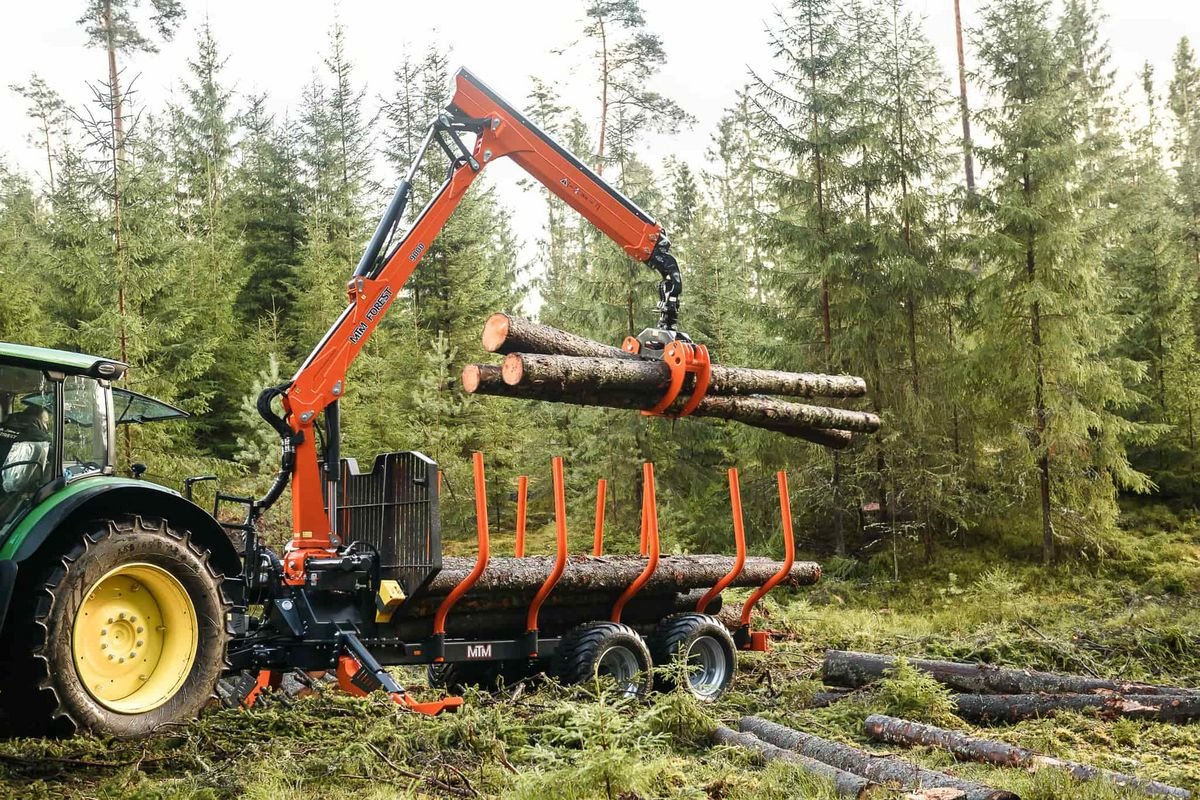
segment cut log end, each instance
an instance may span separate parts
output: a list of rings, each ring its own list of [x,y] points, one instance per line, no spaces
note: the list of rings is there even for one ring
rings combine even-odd
[[[491,365],[475,364],[467,364],[463,369],[461,378],[463,387],[466,392],[472,394],[478,392],[484,385],[500,383],[502,379],[501,367]]]
[[[482,346],[486,352],[498,352],[508,337],[511,324],[511,319],[509,315],[502,313],[495,313],[488,318],[485,324],[482,335]]]

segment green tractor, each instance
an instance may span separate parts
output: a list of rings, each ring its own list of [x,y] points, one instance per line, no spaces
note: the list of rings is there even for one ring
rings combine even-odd
[[[240,584],[241,558],[225,531],[212,516],[176,492],[140,478],[146,467],[134,464],[131,477],[119,476],[114,457],[118,426],[188,416],[183,411],[153,399],[112,385],[127,369],[117,361],[69,352],[0,343],[0,636],[4,637],[0,658],[0,723],[7,732],[25,735],[63,735],[86,727],[127,736],[145,735],[165,723],[191,718],[212,700],[226,661],[229,609]]]

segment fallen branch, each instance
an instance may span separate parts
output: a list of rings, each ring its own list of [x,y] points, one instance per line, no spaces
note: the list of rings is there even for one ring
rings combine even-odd
[[[884,715],[872,715],[865,720],[864,729],[870,738],[883,742],[908,745],[919,745],[942,748],[961,758],[1000,766],[1024,768],[1033,771],[1044,768],[1065,771],[1081,781],[1102,780],[1117,786],[1133,788],[1147,794],[1186,799],[1193,795],[1190,791],[1152,780],[1148,780],[1076,762],[1050,757],[1002,742],[974,737],[929,725]]]
[[[958,691],[973,694],[1027,694],[1040,693],[1085,694],[1103,692],[1143,695],[1158,694],[1180,696],[1193,695],[1200,696],[1200,690],[1155,685],[1135,682],[998,667],[993,665],[918,659],[907,659],[908,664],[930,675],[936,680]],[[896,657],[870,653],[830,650],[825,653],[823,671],[824,681],[832,685],[855,688],[874,682],[895,667]]]
[[[994,695],[960,694],[956,699],[958,715],[972,721],[987,723],[1001,722],[1010,723],[1053,715],[1061,711],[1080,711],[1097,710],[1104,716],[1151,720],[1175,723],[1189,722],[1200,718],[1200,696],[1148,695],[1045,694],[998,694]]]
[[[712,735],[713,741],[719,744],[738,747],[753,751],[762,762],[783,761],[794,765],[803,771],[830,781],[834,786],[835,793],[841,797],[864,798],[875,785],[866,778],[789,750],[768,743],[749,733],[740,733],[721,725]]]
[[[921,767],[907,760],[863,750],[792,729],[757,717],[741,717],[739,728],[744,732],[749,732],[770,743],[867,778],[878,783],[891,784],[907,789],[924,789],[949,788],[961,790],[963,800],[1020,800],[1015,794]]]

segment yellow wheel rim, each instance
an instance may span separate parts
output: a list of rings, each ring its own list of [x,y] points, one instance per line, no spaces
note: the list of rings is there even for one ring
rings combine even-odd
[[[88,692],[98,703],[113,711],[130,714],[144,713],[164,704],[181,688],[192,668],[198,648],[198,628],[194,605],[180,581],[161,567],[146,563],[130,563],[111,570],[91,586],[77,612],[72,633],[72,653],[77,674]]]

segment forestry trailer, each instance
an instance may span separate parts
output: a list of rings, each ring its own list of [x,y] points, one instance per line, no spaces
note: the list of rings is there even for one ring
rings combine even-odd
[[[686,373],[695,394],[702,393],[708,354],[676,329],[682,280],[661,226],[464,69],[447,109],[432,123],[408,175],[400,184],[347,286],[349,304],[289,382],[263,392],[257,408],[282,439],[281,470],[263,498],[239,498],[217,492],[211,511],[192,503],[192,486],[210,476],[186,479],[183,495],[141,479],[146,466],[134,464],[129,478],[117,475],[116,445],[118,426],[186,416],[181,410],[114,385],[127,366],[107,358],[0,343],[0,713],[8,730],[28,734],[69,733],[82,729],[135,737],[198,714],[224,688],[246,706],[288,674],[326,673],[354,695],[383,689],[401,706],[431,714],[460,705],[460,696],[418,703],[386,669],[390,665],[427,665],[434,688],[457,689],[546,671],[569,683],[610,675],[625,694],[641,694],[653,684],[652,666],[683,658],[689,689],[702,699],[716,698],[730,685],[738,649],[767,649],[766,636],[749,628],[752,605],[776,584],[815,582],[820,568],[794,562],[785,478],[778,476],[787,554],[784,564],[745,557],[735,473],[730,476],[738,557],[659,555],[652,466],[645,465],[642,555],[604,557],[567,555],[561,461],[553,463],[558,548],[552,557],[490,559],[482,456],[474,455],[479,550],[476,559],[443,559],[440,540],[438,467],[419,452],[385,453],[365,472],[340,454],[339,400],[346,390],[346,373],[475,178],[491,162],[507,156],[636,258],[660,272],[658,323],[629,345],[645,359],[671,354],[676,396]],[[433,149],[449,158],[443,185],[394,244],[417,168]],[[291,486],[292,539],[280,553],[261,543],[257,522]],[[758,586],[731,630],[711,615],[728,586]]]

